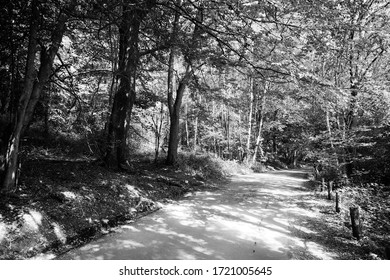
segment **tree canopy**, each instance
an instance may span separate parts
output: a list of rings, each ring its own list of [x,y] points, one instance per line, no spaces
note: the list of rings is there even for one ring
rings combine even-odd
[[[286,166],[297,166],[300,162],[320,164],[332,174],[352,180],[390,180],[389,151],[389,57],[390,6],[387,1],[377,0],[310,1],[192,0],[174,0],[56,1],[29,0],[25,1],[2,1],[0,8],[3,16],[0,20],[0,73],[0,177],[2,192],[11,192],[17,184],[24,139],[39,138],[45,139],[62,138],[82,141],[87,148],[84,152],[99,159],[107,167],[117,169],[132,169],[131,158],[139,151],[153,151],[156,159],[164,155],[168,164],[176,164],[179,151],[208,152],[222,158],[259,166],[269,161]]]

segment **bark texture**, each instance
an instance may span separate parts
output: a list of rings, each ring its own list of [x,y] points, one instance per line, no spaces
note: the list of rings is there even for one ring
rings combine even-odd
[[[31,120],[37,103],[44,87],[48,81],[51,74],[54,59],[57,53],[64,34],[66,30],[66,24],[69,18],[68,13],[65,13],[65,9],[61,10],[54,28],[51,35],[50,47],[40,46],[40,62],[38,75],[35,70],[36,66],[35,61],[38,48],[38,41],[39,21],[40,17],[38,5],[38,1],[32,1],[31,6],[31,18],[29,34],[29,40],[27,52],[25,75],[22,93],[20,97],[15,118],[13,121],[12,130],[8,139],[2,178],[2,191],[9,192],[13,190],[17,183],[18,171],[18,156],[20,145],[20,139],[25,129]],[[68,11],[73,9],[76,5],[76,1],[72,1],[66,8]]]
[[[127,164],[127,137],[130,126],[130,119],[134,103],[136,99],[136,77],[138,69],[139,59],[140,55],[139,50],[139,36],[141,24],[146,17],[150,9],[156,4],[156,0],[149,0],[141,4],[136,1],[128,1],[123,4],[122,9],[122,17],[119,26],[119,48],[117,77],[118,81],[118,87],[113,97],[113,103],[109,120],[108,125],[107,146],[104,160],[108,168],[124,168]]]

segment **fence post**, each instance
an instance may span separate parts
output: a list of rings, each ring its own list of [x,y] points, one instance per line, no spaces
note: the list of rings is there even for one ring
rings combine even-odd
[[[350,207],[350,215],[351,219],[352,229],[353,236],[357,238],[357,240],[360,240],[362,233],[362,225],[360,217],[360,212],[359,207]]]
[[[328,184],[328,200],[331,200],[332,198],[331,192],[332,192],[333,185],[333,181],[329,181]]]
[[[336,193],[336,204],[335,209],[338,214],[340,211],[340,195],[338,191]]]
[[[322,182],[320,191],[322,191],[320,192],[324,191],[325,187],[325,180],[326,179],[322,178]]]
[[[390,247],[385,247],[385,256],[386,260],[390,260]]]

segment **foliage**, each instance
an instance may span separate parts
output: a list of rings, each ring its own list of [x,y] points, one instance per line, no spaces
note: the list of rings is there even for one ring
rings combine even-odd
[[[249,169],[235,161],[231,161],[223,160],[218,157],[213,156],[208,154],[200,155],[196,155],[192,153],[182,153],[179,159],[178,165],[183,171],[187,172],[193,176],[197,176],[203,180],[222,179],[233,174],[238,173],[244,174],[249,172]]]
[[[170,1],[158,3],[154,1],[74,1],[71,9],[62,1],[13,1],[1,4],[1,9],[7,16],[1,19],[0,39],[1,43],[0,120],[0,173],[4,172],[7,146],[26,77],[28,38],[33,4],[37,4],[39,14],[36,65],[49,47],[60,14],[65,11],[69,17],[60,46],[54,57],[48,82],[43,87],[31,121],[25,128],[26,148],[20,152],[26,157],[35,156],[38,149],[61,150],[104,159],[112,144],[125,143],[126,159],[131,159],[139,152],[154,152],[156,161],[165,152],[171,141],[169,107],[167,102],[169,61],[173,50],[175,55],[173,93],[177,95],[180,84],[185,86],[181,105],[176,112],[179,116],[179,150],[196,153],[208,153],[216,156],[197,159],[185,154],[180,160],[193,172],[202,176],[221,177],[226,173],[224,169],[242,168],[235,162],[253,162],[253,168],[257,170],[264,164],[278,168],[299,166],[300,162],[322,164],[322,177],[336,181],[389,183],[389,117],[390,100],[388,79],[390,22],[387,4],[383,1],[300,1],[244,2],[227,0],[221,1]],[[131,100],[114,104],[115,96],[120,93],[131,75]],[[144,11],[144,4],[149,7],[137,26],[125,20],[130,13]],[[124,135],[114,141],[107,135],[120,126]],[[131,35],[137,36],[137,45],[130,48],[124,38]],[[34,138],[47,140],[44,145],[34,145]],[[121,121],[110,121],[117,112],[121,112]],[[213,169],[209,172],[202,167],[201,162]],[[182,83],[187,72],[189,80]],[[124,10],[122,4],[131,8]],[[123,109],[119,104],[127,104]]]

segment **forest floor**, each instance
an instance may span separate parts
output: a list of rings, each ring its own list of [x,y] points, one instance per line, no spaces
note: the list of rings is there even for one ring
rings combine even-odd
[[[0,199],[0,259],[27,259],[50,250],[57,254],[89,241],[92,238],[106,234],[114,227],[122,223],[132,221],[159,209],[162,202],[166,202],[179,197],[190,191],[212,188],[217,181],[212,180],[179,167],[169,167],[162,164],[155,164],[146,157],[139,157],[131,163],[133,171],[112,172],[92,161],[80,159],[46,156],[39,156],[24,162],[18,188],[11,196]]]

